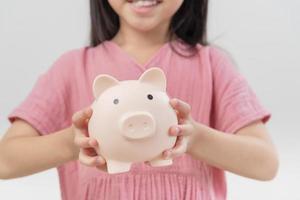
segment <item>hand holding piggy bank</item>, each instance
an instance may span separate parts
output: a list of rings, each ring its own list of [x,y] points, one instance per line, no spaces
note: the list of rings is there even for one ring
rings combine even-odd
[[[93,113],[88,125],[89,132],[90,136],[96,139],[100,145],[100,149],[96,152],[106,159],[108,173],[116,173],[129,171],[132,163],[139,162],[149,161],[151,166],[164,166],[172,164],[172,160],[167,160],[162,157],[162,151],[173,147],[176,141],[176,137],[169,136],[168,131],[170,127],[178,123],[176,112],[173,109],[169,103],[169,98],[166,93],[166,78],[162,70],[158,68],[150,68],[142,74],[139,80],[118,81],[114,77],[107,75],[100,75],[94,80],[93,89],[95,100],[92,105]]]

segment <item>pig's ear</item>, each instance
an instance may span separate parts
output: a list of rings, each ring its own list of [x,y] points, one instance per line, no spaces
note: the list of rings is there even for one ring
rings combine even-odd
[[[160,90],[165,91],[166,91],[166,78],[164,72],[159,68],[151,68],[147,70],[140,76],[139,80],[140,82],[149,83],[159,88]]]
[[[93,94],[95,98],[99,97],[103,92],[109,88],[114,86],[120,83],[119,82],[119,81],[113,77],[108,75],[100,75],[96,77],[93,83]]]

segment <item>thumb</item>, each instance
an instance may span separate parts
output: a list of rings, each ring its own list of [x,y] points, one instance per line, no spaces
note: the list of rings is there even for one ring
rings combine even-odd
[[[89,107],[86,108],[75,113],[72,117],[72,122],[75,129],[80,129],[78,130],[85,133],[85,135],[88,135],[86,131],[87,131],[87,126],[88,122],[92,115],[92,109]]]

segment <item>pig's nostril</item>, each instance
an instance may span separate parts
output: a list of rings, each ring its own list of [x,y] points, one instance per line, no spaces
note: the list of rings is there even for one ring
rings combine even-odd
[[[135,130],[133,124],[129,124],[128,127],[128,128],[130,132],[134,132]]]
[[[142,124],[144,124],[144,129],[143,127],[144,131],[146,131],[150,128],[147,121],[146,121]]]

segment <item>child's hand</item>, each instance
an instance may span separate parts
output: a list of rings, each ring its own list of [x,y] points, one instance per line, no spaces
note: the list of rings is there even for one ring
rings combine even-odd
[[[189,148],[189,144],[193,135],[195,135],[196,127],[196,123],[193,119],[190,113],[191,111],[191,106],[188,104],[178,99],[172,99],[171,98],[170,103],[174,110],[176,111],[178,120],[179,120],[179,124],[174,126],[170,127],[169,131],[169,135],[173,136],[177,136],[177,139],[175,144],[173,148],[171,149],[166,150],[163,152],[163,156],[167,159],[171,159],[184,153],[188,152]]]
[[[96,153],[96,148],[99,148],[99,145],[96,139],[92,138],[89,137],[88,130],[88,124],[89,120],[92,115],[92,110],[89,106],[88,108],[82,110],[75,113],[72,117],[72,123],[73,121],[72,127],[74,131],[75,135],[74,141],[76,145],[80,148],[79,155],[79,161],[83,164],[93,167],[94,166],[102,170],[107,171],[106,168],[106,163],[104,158]]]

